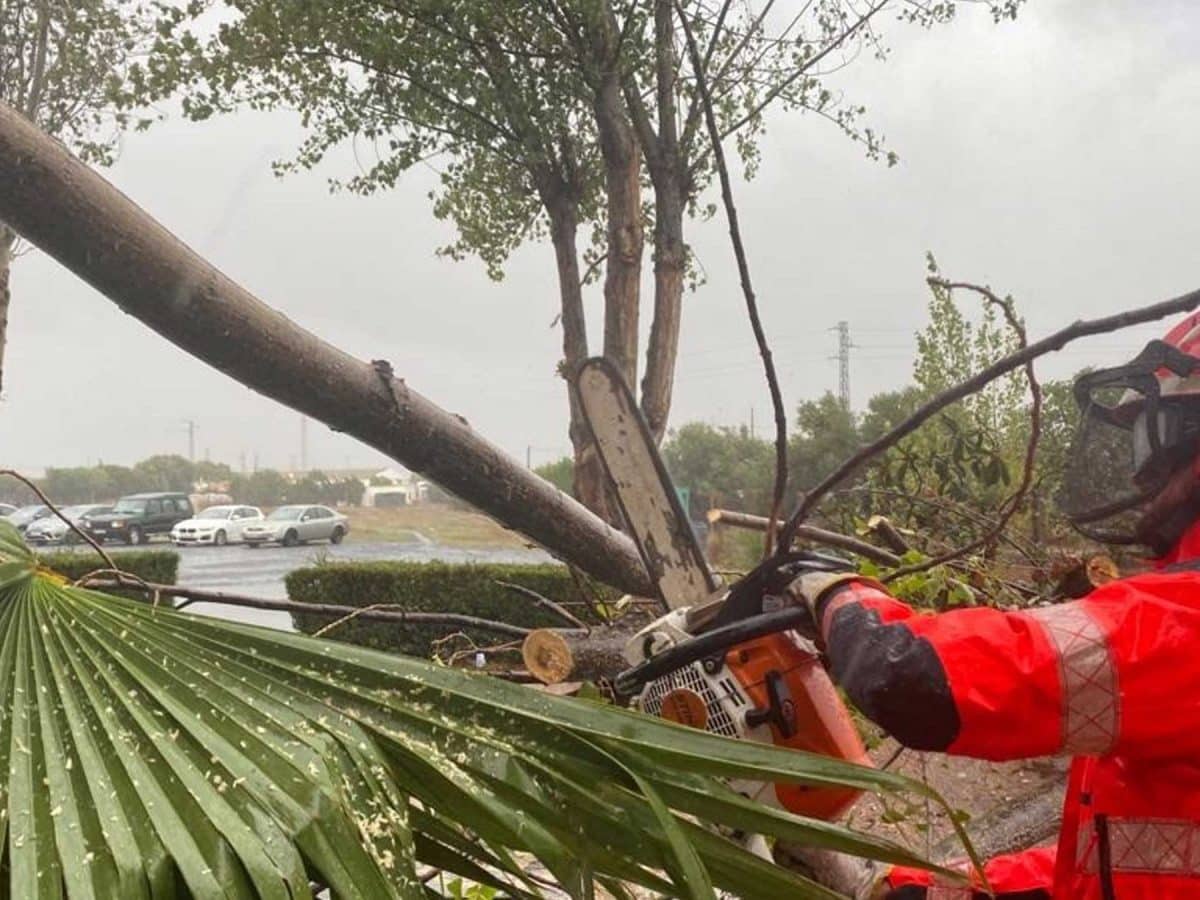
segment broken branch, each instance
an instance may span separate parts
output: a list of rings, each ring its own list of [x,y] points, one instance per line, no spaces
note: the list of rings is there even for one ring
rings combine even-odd
[[[1135,325],[1190,311],[1200,305],[1200,289],[1180,296],[1143,307],[1091,320],[1080,320],[999,360],[972,377],[933,397],[912,415],[880,437],[856,451],[804,496],[789,519],[781,539],[781,546],[789,546],[796,530],[834,487],[858,471],[866,462],[899,442],[944,408],[976,392],[995,380],[1041,356],[1061,349],[1068,344],[1081,338],[1115,331]]]
[[[320,604],[252,597],[195,589],[184,586],[160,584],[141,581],[132,583],[122,578],[103,580],[85,579],[81,586],[100,589],[139,587],[163,595],[183,598],[190,602],[207,602],[263,610],[283,611],[295,614],[323,615],[385,621],[413,625],[451,625],[462,628],[473,628],[523,638],[530,633],[531,629],[511,624],[462,614],[400,611],[394,609],[366,608],[334,604]]]
[[[1006,502],[999,517],[991,528],[981,536],[965,545],[919,563],[898,569],[886,576],[884,582],[925,571],[967,555],[992,543],[1003,533],[1023,502],[1033,481],[1037,451],[1041,429],[1042,393],[1031,358],[1023,365],[1031,397],[1030,432],[1025,454],[1021,482]],[[1010,327],[1017,336],[1019,347],[1023,349],[1028,346],[1027,333],[1023,323],[1017,315],[1010,297],[1002,299],[987,287],[961,282],[952,282],[931,278],[930,282],[951,290],[958,288],[966,289],[979,293],[988,304],[1000,307]]]
[[[893,553],[851,536],[803,524],[796,532],[796,538],[849,551],[886,566],[899,566],[901,562],[900,557]],[[706,514],[710,525],[723,525],[760,531],[767,531],[768,521],[767,517],[720,509],[712,509]],[[777,527],[783,526],[783,522],[777,521]]]

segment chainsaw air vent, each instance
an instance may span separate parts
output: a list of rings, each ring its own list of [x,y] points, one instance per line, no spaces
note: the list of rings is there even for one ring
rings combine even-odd
[[[648,684],[642,696],[640,705],[643,711],[654,716],[660,716],[664,696],[674,690],[687,689],[699,695],[705,704],[708,715],[706,731],[730,737],[739,737],[739,732],[733,720],[713,688],[713,683],[705,676],[701,663],[694,663],[677,670]],[[739,705],[746,703],[740,691],[735,689],[729,690],[725,683],[730,680],[726,678],[718,685],[723,693]]]
[[[733,705],[739,707],[747,705],[747,701],[737,684],[730,678],[726,677],[718,683],[724,697],[730,701]]]

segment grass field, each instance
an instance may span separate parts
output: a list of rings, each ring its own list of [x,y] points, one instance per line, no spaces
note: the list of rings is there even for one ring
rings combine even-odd
[[[489,518],[476,512],[458,509],[442,504],[422,504],[407,507],[389,508],[356,508],[342,511],[349,515],[351,524],[350,540],[411,543],[422,538],[445,546],[480,548],[520,548],[528,545],[521,536],[505,529]]]

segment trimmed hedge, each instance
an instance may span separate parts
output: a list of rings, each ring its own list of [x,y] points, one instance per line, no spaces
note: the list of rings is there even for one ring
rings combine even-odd
[[[119,567],[150,582],[175,585],[181,556],[177,552],[169,550],[108,551]],[[85,551],[62,551],[37,554],[40,564],[55,571],[73,581],[104,566],[102,560],[90,548]],[[146,599],[145,592],[133,590],[112,592],[140,600]],[[160,604],[174,604],[174,598],[161,598]]]
[[[450,564],[438,562],[381,561],[377,562],[328,562],[292,571],[286,578],[288,596],[292,601],[364,607],[384,604],[406,611],[459,613],[528,627],[563,626],[561,618],[495,582],[502,581],[521,585],[559,603],[585,600],[567,568],[557,564]],[[404,626],[396,623],[351,619],[329,637],[385,651],[429,657],[432,653],[432,642],[450,633],[446,626]],[[310,635],[335,619],[320,615],[292,614],[295,628]],[[593,595],[603,601],[615,601],[618,595],[613,589],[589,582]],[[496,633],[467,630],[469,637],[485,645],[498,642]],[[588,605],[567,607],[583,621],[598,621]]]

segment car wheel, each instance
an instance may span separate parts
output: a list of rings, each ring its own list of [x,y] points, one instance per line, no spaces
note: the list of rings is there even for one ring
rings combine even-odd
[[[227,538],[226,534],[223,530],[219,530],[214,537],[214,542],[216,546],[225,546],[227,542]]]
[[[137,526],[132,526],[128,531],[126,540],[129,545],[142,545],[145,541],[145,536],[141,528]]]
[[[285,533],[281,544],[286,547],[295,547],[299,542],[298,533],[294,530],[290,530]]]
[[[345,535],[345,531],[340,527],[335,528],[330,537],[330,543],[335,545],[341,543]]]

